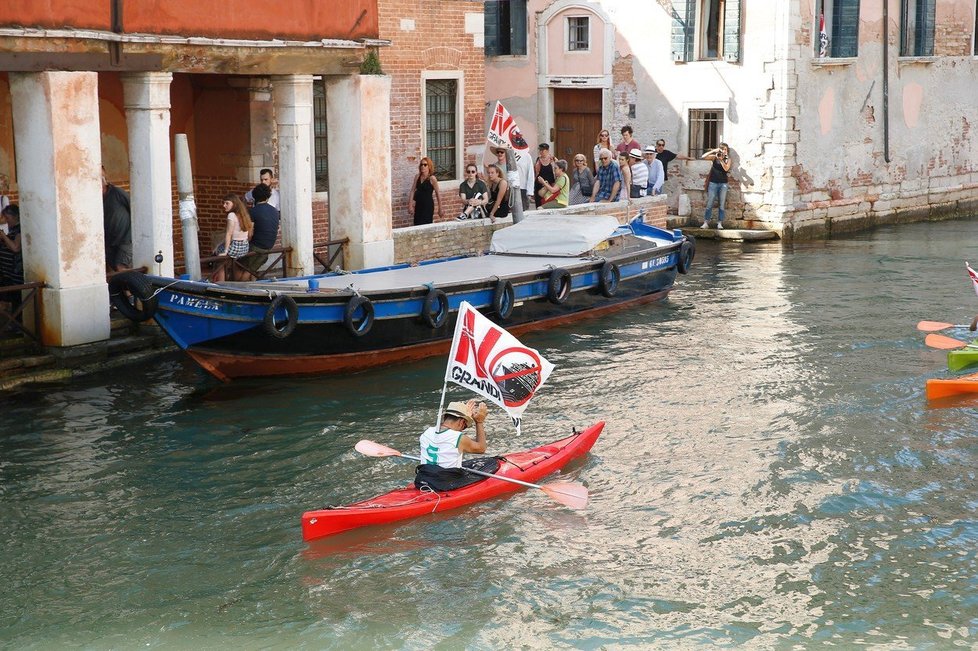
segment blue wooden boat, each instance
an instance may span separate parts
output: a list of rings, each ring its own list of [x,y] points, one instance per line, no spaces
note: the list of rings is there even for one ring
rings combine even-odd
[[[164,331],[204,369],[225,381],[236,377],[344,373],[447,353],[455,327],[455,317],[461,301],[467,301],[513,334],[545,328],[664,298],[672,288],[677,274],[688,271],[695,253],[695,240],[680,233],[644,224],[638,219],[621,227],[614,217],[535,215],[495,233],[489,253],[351,272],[249,282],[197,282],[131,272],[114,276],[110,289],[113,305],[135,321],[155,318]]]

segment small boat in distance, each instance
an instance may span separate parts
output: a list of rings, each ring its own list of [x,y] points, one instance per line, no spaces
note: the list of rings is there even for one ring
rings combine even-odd
[[[240,377],[344,373],[444,354],[449,349],[459,307],[464,300],[514,334],[546,328],[664,298],[673,286],[677,273],[687,273],[695,253],[695,240],[680,233],[644,224],[639,217],[623,226],[612,216],[532,215],[519,223],[495,232],[487,254],[312,276],[214,284],[128,272],[114,276],[110,289],[113,304],[124,314],[136,320],[155,319],[164,331],[203,368],[222,381]]]

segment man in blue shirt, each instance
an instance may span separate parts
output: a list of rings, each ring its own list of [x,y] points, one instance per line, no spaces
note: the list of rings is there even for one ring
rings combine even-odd
[[[618,201],[623,179],[621,173],[610,149],[604,148],[599,151],[599,166],[597,172],[597,176],[590,202],[609,202]]]
[[[254,226],[253,235],[251,241],[249,253],[241,262],[253,276],[257,276],[258,271],[268,258],[269,250],[274,247],[278,234],[280,217],[279,211],[268,203],[271,196],[271,189],[260,182],[251,192],[256,204],[249,210]]]

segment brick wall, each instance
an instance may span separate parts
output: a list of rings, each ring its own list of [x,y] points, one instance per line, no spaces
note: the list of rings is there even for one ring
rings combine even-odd
[[[493,231],[512,225],[512,219],[508,218],[492,224],[487,220],[454,221],[397,229],[393,233],[395,263],[414,263],[424,260],[461,255],[472,255],[488,250]],[[667,229],[668,198],[664,195],[613,203],[591,204],[555,210],[528,211],[526,215],[543,214],[614,215],[621,223],[625,223],[641,210],[645,211],[645,223]]]
[[[481,169],[481,146],[485,139],[485,65],[481,23],[478,19],[483,10],[482,3],[450,0],[379,0],[380,38],[391,40],[392,46],[379,49],[383,71],[391,77],[391,139],[393,228],[411,226],[414,220],[408,213],[409,194],[420,158],[427,154],[422,149],[422,71],[462,71],[463,111],[463,142],[457,143],[466,153],[464,162],[474,161],[477,149]],[[441,181],[440,190],[444,220],[453,220],[462,207],[458,197],[458,182]],[[470,14],[468,34],[466,30],[466,14]]]

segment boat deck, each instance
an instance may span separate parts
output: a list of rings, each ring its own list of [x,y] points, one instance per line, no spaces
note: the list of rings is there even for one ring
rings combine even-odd
[[[320,291],[348,291],[351,287],[360,292],[407,290],[428,285],[456,285],[480,281],[493,276],[504,277],[536,272],[546,268],[584,263],[592,259],[587,257],[558,258],[550,256],[516,256],[488,254],[480,256],[452,259],[426,264],[359,273],[317,276]],[[272,281],[277,288],[294,288],[304,290],[308,287],[308,280]],[[263,290],[268,288],[268,283],[260,283]]]

